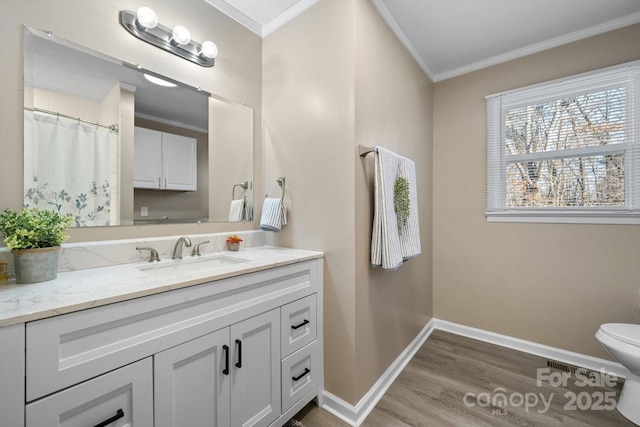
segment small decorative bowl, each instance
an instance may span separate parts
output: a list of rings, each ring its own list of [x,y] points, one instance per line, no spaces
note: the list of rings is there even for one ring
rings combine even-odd
[[[231,243],[227,243],[228,247],[230,251],[238,251],[240,246],[240,242],[229,242]]]

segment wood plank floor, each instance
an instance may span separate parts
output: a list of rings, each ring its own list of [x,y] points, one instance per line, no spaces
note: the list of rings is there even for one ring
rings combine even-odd
[[[617,401],[623,380],[607,384],[599,373],[590,377],[581,372],[562,375],[560,370],[547,368],[547,359],[441,331],[434,331],[375,407],[362,425],[366,427],[404,427],[408,426],[461,427],[525,426],[626,427],[635,426],[613,408],[612,396]],[[295,417],[307,427],[340,427],[349,425],[311,403]]]

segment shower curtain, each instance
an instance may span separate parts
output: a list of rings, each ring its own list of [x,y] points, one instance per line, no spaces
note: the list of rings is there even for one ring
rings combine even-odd
[[[117,133],[104,127],[58,116],[25,109],[24,150],[24,206],[55,210],[62,214],[70,214],[75,218],[76,226],[96,226],[117,224],[119,216],[118,198],[119,190],[119,139]]]

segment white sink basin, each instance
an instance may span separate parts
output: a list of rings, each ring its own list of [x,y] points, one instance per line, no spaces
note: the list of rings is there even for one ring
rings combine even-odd
[[[156,264],[151,264],[143,266],[137,267],[137,269],[151,275],[158,276],[172,276],[180,274],[187,274],[202,273],[212,271],[248,261],[241,258],[232,257],[225,255],[215,255],[213,256],[207,256],[164,261]]]

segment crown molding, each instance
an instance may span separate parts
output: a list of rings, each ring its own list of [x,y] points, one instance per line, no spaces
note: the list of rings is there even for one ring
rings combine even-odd
[[[287,9],[271,21],[265,24],[262,28],[261,36],[264,38],[302,13],[318,2],[320,0],[301,0],[296,3]]]
[[[371,0],[372,3],[387,24],[395,34],[424,72],[433,81],[435,81],[435,75],[426,63],[414,45],[390,12],[382,0]]]
[[[499,55],[471,64],[448,71],[435,74],[433,80],[435,82],[441,81],[512,60],[554,48],[563,45],[622,28],[628,26],[640,23],[640,12],[618,19],[612,20],[604,23],[531,45]]]
[[[239,23],[247,28],[254,33],[262,37],[262,26],[255,21],[239,11],[235,8],[230,5],[224,0],[204,0],[209,4],[222,12]]]
[[[320,0],[302,0],[297,2],[270,21],[262,25],[250,18],[223,0],[204,0],[209,4],[247,28],[254,33],[263,38],[270,34],[305,11]]]

